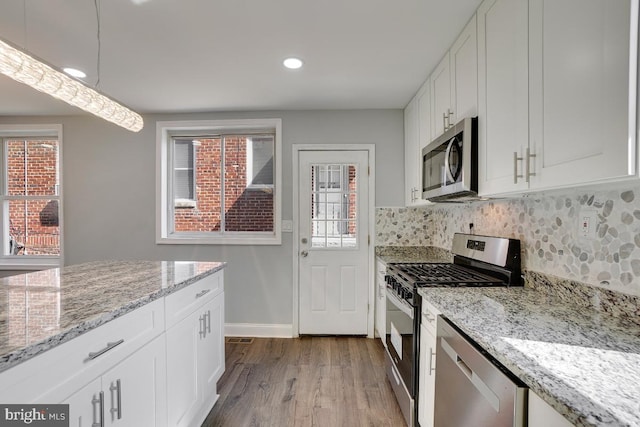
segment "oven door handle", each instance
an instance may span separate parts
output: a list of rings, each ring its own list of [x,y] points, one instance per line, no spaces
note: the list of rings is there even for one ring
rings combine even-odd
[[[387,287],[387,299],[396,307],[412,319],[414,318],[414,314],[412,308],[409,304],[402,301]]]

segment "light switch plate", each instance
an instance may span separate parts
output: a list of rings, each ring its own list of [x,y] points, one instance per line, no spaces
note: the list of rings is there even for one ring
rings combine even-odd
[[[291,220],[282,220],[282,232],[293,232],[293,221]]]

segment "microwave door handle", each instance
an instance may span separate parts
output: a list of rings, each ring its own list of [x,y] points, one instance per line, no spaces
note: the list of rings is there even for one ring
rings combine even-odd
[[[452,147],[456,139],[453,137],[450,141],[445,152],[445,162],[444,164],[446,173],[445,182],[442,184],[446,185],[446,180],[448,177],[448,180],[452,183],[454,182],[454,178],[451,172],[449,162],[449,158]]]

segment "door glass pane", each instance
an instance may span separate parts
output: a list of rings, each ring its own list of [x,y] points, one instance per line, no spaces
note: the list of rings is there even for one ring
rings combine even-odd
[[[312,248],[357,248],[357,200],[356,196],[357,184],[356,166],[348,164],[317,164],[311,166],[311,224]]]

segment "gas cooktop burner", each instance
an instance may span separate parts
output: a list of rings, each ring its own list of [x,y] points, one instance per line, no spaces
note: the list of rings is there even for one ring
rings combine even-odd
[[[481,286],[504,285],[504,280],[477,272],[464,267],[449,263],[393,263],[389,265],[389,272],[398,275],[409,284],[420,287],[431,286]]]

